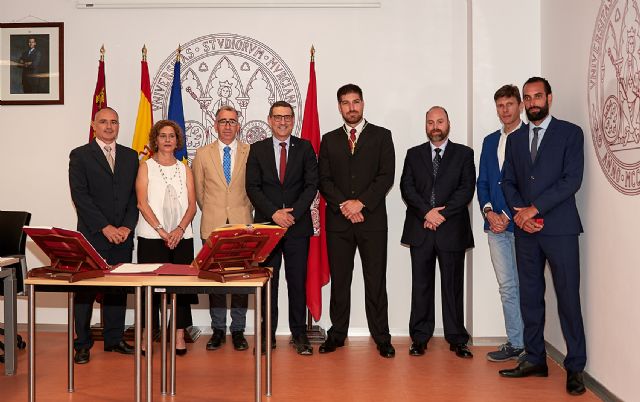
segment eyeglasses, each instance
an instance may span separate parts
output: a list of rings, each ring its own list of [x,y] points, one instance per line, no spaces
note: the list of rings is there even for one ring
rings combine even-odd
[[[276,121],[279,122],[285,121],[286,122],[291,122],[293,118],[293,115],[274,115],[270,116]]]
[[[224,126],[229,125],[229,126],[234,127],[238,125],[238,121],[237,120],[229,119],[221,119],[223,120],[218,120],[217,122],[220,126]]]

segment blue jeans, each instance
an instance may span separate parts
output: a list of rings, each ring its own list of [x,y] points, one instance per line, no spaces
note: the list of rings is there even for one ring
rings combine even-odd
[[[231,294],[231,324],[229,328],[231,332],[241,331],[245,331],[246,321],[247,306],[248,294]],[[226,293],[224,294],[209,294],[210,308],[210,314],[212,321],[211,328],[221,330],[226,333],[227,307]]]
[[[524,347],[523,338],[523,324],[520,306],[520,299],[519,284],[515,252],[515,241],[513,232],[505,231],[498,234],[488,231],[488,241],[491,259],[499,286],[507,336],[509,341],[513,347],[519,349]]]

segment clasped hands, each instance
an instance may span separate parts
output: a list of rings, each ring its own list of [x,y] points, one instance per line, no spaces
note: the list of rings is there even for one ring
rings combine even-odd
[[[288,228],[295,224],[295,220],[292,214],[293,208],[284,208],[276,211],[272,216],[273,222],[282,227]]]
[[[503,213],[499,214],[493,211],[486,212],[486,218],[489,224],[489,228],[493,233],[498,234],[504,232],[508,226],[510,219]]]
[[[177,227],[170,232],[168,232],[162,228],[158,230],[158,233],[163,240],[164,240],[167,247],[172,250],[175,248],[182,239],[184,234],[183,230],[179,227]]]
[[[117,228],[112,225],[108,225],[101,229],[103,234],[107,239],[111,243],[116,244],[120,244],[126,241],[130,232],[129,228],[122,226]]]
[[[440,215],[440,211],[446,207],[443,206],[441,207],[437,207],[433,208],[429,211],[427,213],[424,218],[423,228],[428,229],[434,231],[447,219],[441,214]]]
[[[514,217],[514,221],[518,227],[528,233],[535,233],[543,229],[543,224],[537,223],[533,219],[539,212],[535,206],[532,205],[528,207],[515,207],[516,213]]]
[[[364,204],[360,201],[356,199],[350,199],[340,204],[340,210],[344,217],[352,223],[359,223],[364,222],[364,216],[362,213],[362,209],[364,208]]]

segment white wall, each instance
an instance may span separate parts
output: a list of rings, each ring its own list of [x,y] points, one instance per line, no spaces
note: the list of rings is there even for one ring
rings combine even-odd
[[[640,216],[637,212],[638,196],[622,195],[610,185],[600,167],[595,151],[590,124],[588,96],[588,77],[592,39],[601,2],[596,0],[575,0],[559,2],[544,0],[542,4],[542,72],[552,85],[554,97],[552,112],[557,117],[574,122],[583,128],[585,136],[585,172],[582,188],[578,195],[579,208],[584,228],[580,241],[582,282],[581,286],[588,358],[587,371],[622,400],[637,400],[637,388],[632,379],[640,377],[640,366],[634,353],[625,351],[627,346],[640,331],[640,314],[637,308],[637,285],[640,281],[640,271],[638,271],[637,230],[640,225]],[[566,351],[555,311],[550,310],[548,303],[546,339],[561,351]],[[603,85],[615,88],[615,75],[609,70]],[[620,32],[620,25],[614,13],[610,20],[606,14],[603,21],[611,21],[616,30]],[[628,144],[635,149],[631,155],[637,163],[640,159],[637,145]],[[623,0],[612,5],[620,7],[621,15],[625,4]],[[598,49],[606,56],[607,47]],[[633,3],[629,1],[629,9],[633,11]],[[548,293],[548,302],[555,298]],[[632,22],[626,26],[638,26]]]
[[[539,36],[536,29],[524,38],[514,35],[520,15],[525,12],[532,16],[533,26],[538,27],[539,2],[474,1],[472,13],[473,31],[468,33],[468,0],[383,1],[380,9],[218,9],[78,10],[72,0],[37,1],[25,0],[4,5],[2,19],[8,23],[32,14],[48,21],[65,21],[65,106],[9,106],[0,108],[0,132],[4,137],[0,171],[1,188],[12,188],[11,196],[2,195],[0,209],[27,209],[33,213],[32,225],[50,225],[73,228],[77,222],[68,191],[67,173],[68,154],[71,149],[86,142],[90,112],[90,100],[95,84],[99,46],[106,46],[107,89],[109,104],[119,110],[122,122],[119,142],[130,145],[139,95],[139,50],[143,43],[148,47],[152,80],[159,66],[179,44],[209,33],[228,32],[255,38],[270,47],[283,58],[295,75],[304,100],[308,76],[308,48],[315,44],[321,131],[326,132],[342,123],[335,102],[335,89],[348,81],[362,86],[366,103],[365,115],[371,122],[390,128],[394,134],[397,163],[396,183],[387,198],[390,215],[388,280],[391,332],[397,335],[407,335],[410,300],[410,266],[408,250],[399,244],[405,208],[397,185],[406,149],[424,141],[424,112],[431,105],[440,104],[448,109],[452,124],[451,140],[474,146],[478,160],[482,137],[499,126],[491,96],[496,88],[507,82],[520,83],[539,68]],[[500,304],[480,219],[475,213],[473,225],[477,246],[473,260],[477,267],[469,281],[473,287],[469,315],[475,316],[472,332],[475,337],[504,336]],[[351,334],[368,335],[364,308],[364,293],[358,259],[353,283]],[[39,296],[39,323],[66,323],[65,296],[52,294]],[[281,287],[279,332],[287,332],[286,288],[283,280]],[[206,302],[193,310],[196,325],[207,326],[209,322]],[[46,262],[31,243],[27,262],[32,268]],[[324,298],[322,325],[327,329],[330,324],[328,314],[329,286],[323,290]],[[19,306],[19,321],[26,322],[26,303],[21,299]],[[474,116],[469,115],[468,100],[472,89]],[[439,317],[436,331],[442,333]],[[533,49],[528,53],[522,52],[523,47]],[[517,56],[505,57],[510,51]]]

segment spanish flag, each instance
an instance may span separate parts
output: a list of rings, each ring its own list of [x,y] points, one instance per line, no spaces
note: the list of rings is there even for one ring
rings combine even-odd
[[[105,51],[103,44],[100,50],[101,56],[100,56],[97,80],[95,89],[92,101],[92,108],[91,121],[93,121],[97,112],[103,108],[108,106],[107,105],[106,82],[105,77],[105,70],[104,55]],[[89,142],[95,137],[94,129],[90,125]]]
[[[141,73],[141,89],[138,110],[132,144],[132,148],[138,152],[139,160],[145,160],[152,156],[152,150],[148,147],[149,139],[149,135],[153,122],[150,88],[150,81],[147,60],[147,50],[145,45],[142,50]]]

